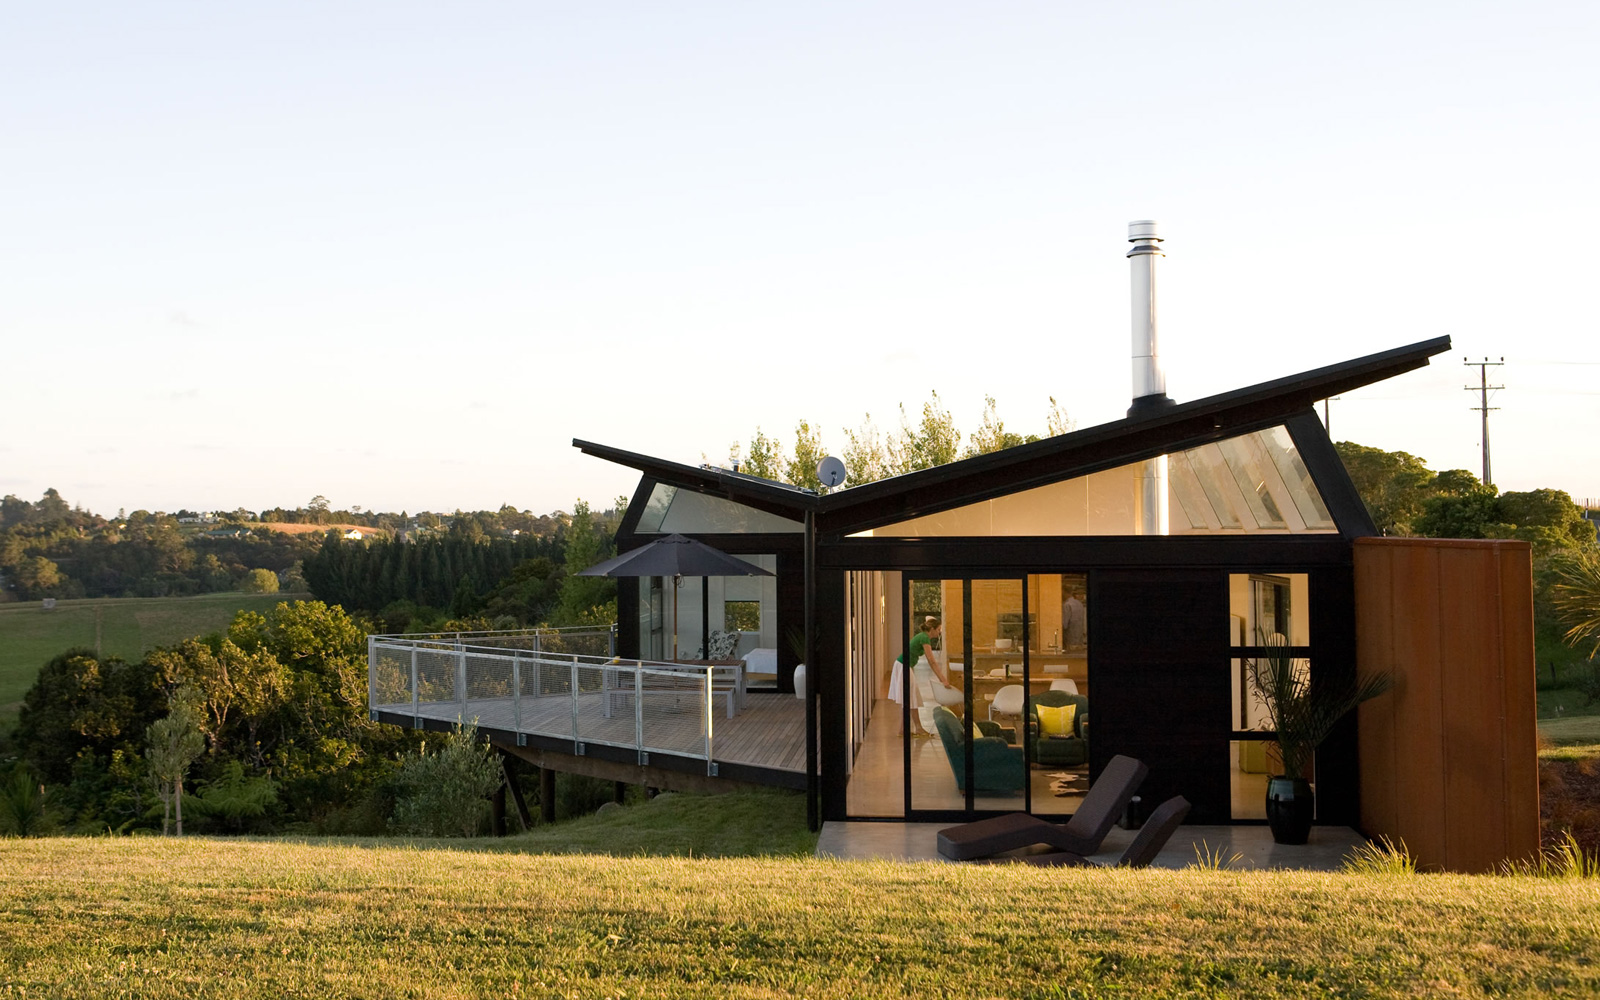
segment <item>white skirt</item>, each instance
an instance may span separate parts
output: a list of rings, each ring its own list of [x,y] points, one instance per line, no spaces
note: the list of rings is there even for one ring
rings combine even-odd
[[[898,704],[902,703],[905,699],[905,676],[907,672],[900,660],[895,659],[891,676],[888,695],[891,700]],[[909,695],[911,708],[916,709],[921,707],[921,700],[917,684],[913,681],[910,686]]]

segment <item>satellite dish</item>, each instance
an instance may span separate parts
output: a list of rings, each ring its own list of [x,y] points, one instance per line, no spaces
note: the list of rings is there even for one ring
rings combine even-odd
[[[845,480],[846,476],[846,468],[843,462],[837,457],[829,456],[824,458],[818,463],[816,471],[819,479],[825,487],[832,488]]]

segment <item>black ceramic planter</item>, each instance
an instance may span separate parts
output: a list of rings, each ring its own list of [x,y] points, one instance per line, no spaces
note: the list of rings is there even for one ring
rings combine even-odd
[[[1315,805],[1314,793],[1309,783],[1303,779],[1279,776],[1269,779],[1266,796],[1266,814],[1276,843],[1298,845],[1307,843],[1314,815]]]

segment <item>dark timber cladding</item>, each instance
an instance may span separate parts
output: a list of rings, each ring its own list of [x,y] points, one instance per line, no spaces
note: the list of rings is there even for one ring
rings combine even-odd
[[[1139,793],[1146,802],[1161,802],[1180,793],[1194,803],[1192,815],[1197,823],[1229,822],[1228,752],[1231,717],[1227,647],[1228,599],[1226,574],[1215,572],[1141,569],[1103,571],[1090,575],[1089,634],[1093,637],[1094,739],[1091,782],[1112,755],[1123,754],[1154,765]]]
[[[817,623],[812,669],[820,744],[820,809],[824,819],[846,818],[852,751],[846,573],[857,569],[970,579],[1087,572],[1096,737],[1089,750],[1093,774],[1118,752],[1156,763],[1141,794],[1149,802],[1181,794],[1194,803],[1193,822],[1230,822],[1233,677],[1238,650],[1230,650],[1230,574],[1303,573],[1306,579],[1313,679],[1336,680],[1355,671],[1353,541],[1374,534],[1373,523],[1312,406],[1318,401],[1424,366],[1451,343],[1442,337],[992,453],[823,495],[723,469],[680,464],[575,439],[582,452],[640,470],[642,479],[618,536],[618,550],[627,551],[653,538],[636,530],[656,483],[669,485],[815,526],[815,557],[807,560],[803,533],[703,534],[703,540],[733,554],[777,554],[779,635],[804,620],[808,570]],[[1339,532],[1335,534],[1231,533],[1189,536],[853,537],[862,532],[1275,427],[1284,426]],[[1354,823],[1359,809],[1356,720],[1343,721],[1317,754],[1318,821]],[[624,585],[619,603],[621,649],[638,649],[639,590]],[[779,679],[787,688],[796,658],[780,641]]]

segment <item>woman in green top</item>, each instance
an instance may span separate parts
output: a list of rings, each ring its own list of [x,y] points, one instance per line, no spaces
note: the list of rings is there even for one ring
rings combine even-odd
[[[948,673],[932,643],[940,637],[942,630],[941,624],[937,618],[930,616],[924,621],[922,630],[912,638],[908,652],[896,659],[889,687],[889,698],[897,704],[909,697],[913,721],[917,718],[916,710],[920,708],[921,698],[914,681],[908,684],[906,679],[914,672],[915,664],[926,654],[931,669],[938,681],[945,687],[950,687]],[[904,716],[897,712],[897,736],[904,736]],[[912,669],[905,668],[908,661]]]

